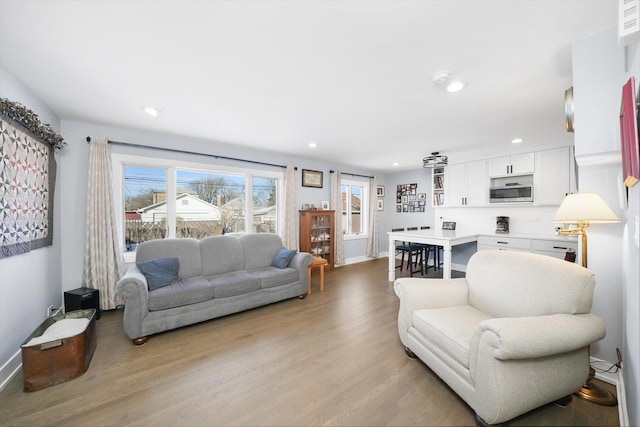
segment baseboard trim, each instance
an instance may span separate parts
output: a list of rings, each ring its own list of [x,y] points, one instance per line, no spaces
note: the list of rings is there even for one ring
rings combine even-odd
[[[2,391],[6,386],[21,369],[22,367],[22,354],[20,349],[0,368],[0,391]]]
[[[595,378],[613,385],[616,387],[616,395],[618,402],[618,409],[620,426],[629,426],[628,412],[626,398],[626,394],[624,385],[624,381],[621,368],[616,373],[604,372],[599,372],[596,370]],[[614,364],[608,361],[592,357],[591,356],[590,361],[591,366],[613,366]]]

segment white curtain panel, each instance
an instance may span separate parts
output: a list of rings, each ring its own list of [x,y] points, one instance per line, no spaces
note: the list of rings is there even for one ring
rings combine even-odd
[[[118,241],[116,223],[116,216],[113,198],[110,149],[106,137],[91,137],[88,180],[85,237],[84,267],[82,280],[83,286],[100,290],[100,308],[106,310],[117,308],[116,288],[116,284],[124,272],[124,265],[121,249]]]
[[[378,221],[377,198],[377,178],[373,176],[370,180],[369,207],[369,222],[367,242],[366,252],[366,256],[376,258],[379,256],[379,238]]]
[[[296,196],[296,177],[295,166],[287,165],[285,170],[284,179],[284,219],[282,238],[284,246],[289,249],[299,249],[298,222],[296,207],[297,207]]]
[[[335,210],[334,251],[334,265],[344,265],[344,259],[343,232],[342,231],[342,204],[341,181],[341,175],[339,171],[334,171],[331,175],[331,209]]]

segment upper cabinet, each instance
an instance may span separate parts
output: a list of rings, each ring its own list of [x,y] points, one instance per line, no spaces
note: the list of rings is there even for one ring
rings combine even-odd
[[[482,160],[462,164],[450,165],[445,168],[446,174],[445,200],[444,207],[479,206],[486,206],[488,187],[486,167],[486,161]]]
[[[433,194],[432,201],[432,206],[443,206],[445,201],[444,196],[444,183],[445,173],[443,167],[437,167],[433,169],[433,177],[432,190]]]
[[[535,162],[536,168],[534,178],[534,203],[539,206],[552,205],[556,206],[561,204],[567,194],[575,191],[575,169],[573,153],[571,147],[565,147],[557,149],[539,151],[535,153]]]
[[[534,153],[526,153],[517,155],[488,159],[488,171],[489,177],[497,177],[513,175],[534,174],[535,158]]]

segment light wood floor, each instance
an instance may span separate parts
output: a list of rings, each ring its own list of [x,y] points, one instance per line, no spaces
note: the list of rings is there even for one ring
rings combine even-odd
[[[18,374],[0,394],[0,425],[115,426],[119,425],[198,426],[222,425],[237,426],[296,426],[319,425],[370,426],[394,425],[475,426],[473,412],[422,363],[406,358],[397,334],[398,301],[387,278],[387,259],[381,259],[335,269],[325,275],[325,291],[320,293],[318,279],[314,274],[312,294],[302,301],[295,299],[154,336],[144,346],[134,347],[122,331],[122,311],[105,312],[97,323],[98,346],[88,371],[77,379],[32,393],[22,392],[22,374]],[[513,420],[510,425],[547,425],[618,426],[617,408],[602,407],[575,398],[566,409],[549,405]]]

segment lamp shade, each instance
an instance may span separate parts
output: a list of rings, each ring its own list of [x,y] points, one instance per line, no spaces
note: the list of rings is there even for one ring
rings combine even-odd
[[[558,223],[570,223],[574,224],[583,223],[608,223],[619,222],[618,218],[615,214],[607,205],[600,196],[594,193],[576,193],[566,196],[555,215],[552,221]]]

